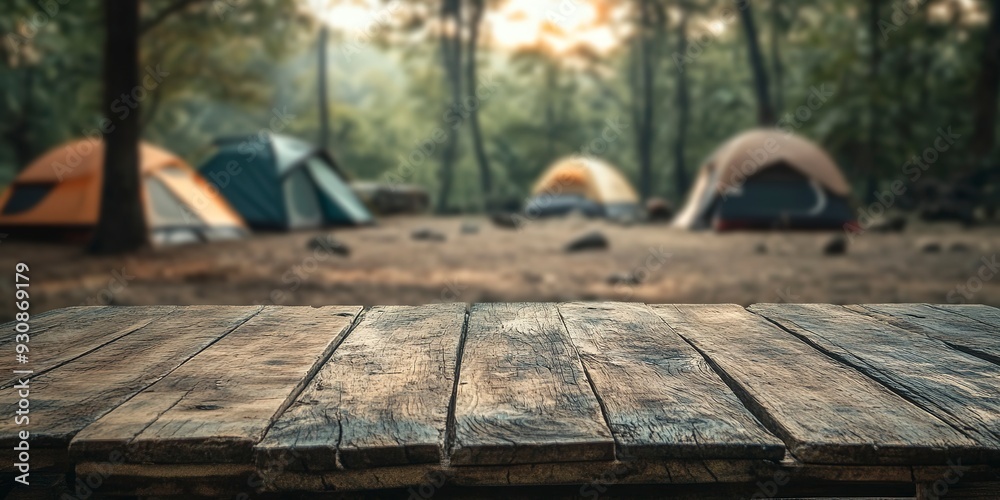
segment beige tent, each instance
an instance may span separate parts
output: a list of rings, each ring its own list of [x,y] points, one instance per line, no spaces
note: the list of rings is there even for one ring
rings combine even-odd
[[[609,164],[597,159],[576,156],[558,160],[542,175],[535,185],[533,191],[533,195],[554,194],[578,194],[599,204],[638,203],[639,197],[628,181],[619,171]]]
[[[605,162],[594,158],[579,156],[572,156],[557,161],[539,178],[532,191],[533,197],[525,210],[541,216],[564,214],[574,210],[582,211],[585,215],[616,217],[634,214],[639,205],[639,197],[626,178],[616,168]]]
[[[777,166],[795,171],[811,184],[837,197],[847,197],[850,193],[850,186],[833,159],[817,145],[803,138],[778,129],[756,129],[741,134],[729,140],[716,150],[701,167],[685,205],[674,220],[674,226],[689,228],[706,227],[713,207],[724,193],[739,192],[747,181]]]

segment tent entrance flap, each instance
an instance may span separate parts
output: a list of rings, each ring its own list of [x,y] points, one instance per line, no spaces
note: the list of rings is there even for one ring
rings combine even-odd
[[[278,134],[271,134],[261,139],[255,136],[250,139],[263,146],[257,155],[248,156],[240,151],[240,142],[235,140],[218,141],[218,152],[201,167],[205,177],[216,184],[221,194],[225,196],[251,227],[282,230],[320,227],[339,224],[354,225],[370,223],[373,217],[338,173],[332,159],[323,151],[303,141]]]
[[[297,169],[287,176],[283,182],[284,193],[287,200],[288,216],[288,228],[299,228],[316,227],[322,225],[324,219],[315,188],[307,172],[303,169]]]
[[[307,160],[306,166],[315,181],[320,193],[323,204],[324,212],[328,221],[336,223],[366,223],[371,222],[372,218],[366,207],[355,195],[352,189],[334,173],[329,165],[318,157],[314,157]]]

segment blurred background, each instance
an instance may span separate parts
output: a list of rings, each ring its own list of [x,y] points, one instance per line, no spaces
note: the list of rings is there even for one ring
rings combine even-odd
[[[1000,85],[1000,0],[829,0],[823,1],[733,0],[125,0],[6,0],[0,20],[0,195],[0,268],[30,265],[35,311],[80,304],[418,304],[439,301],[629,300],[662,303],[736,302],[970,302],[1000,305],[998,108]]]

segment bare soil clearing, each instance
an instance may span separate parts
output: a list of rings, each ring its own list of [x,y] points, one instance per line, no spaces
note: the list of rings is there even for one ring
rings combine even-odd
[[[406,217],[383,219],[377,227],[333,230],[334,237],[350,247],[350,256],[336,255],[308,243],[323,231],[261,234],[243,241],[152,250],[125,257],[92,257],[77,247],[5,242],[0,247],[0,268],[11,272],[18,261],[30,265],[32,311],[77,305],[227,304],[236,305],[422,304],[436,302],[619,300],[653,303],[712,303],[803,302],[857,303],[965,301],[1000,306],[1000,273],[988,266],[1000,249],[1000,227],[965,230],[952,225],[914,225],[902,233],[884,234],[869,232],[852,238],[845,255],[824,255],[823,247],[836,233],[745,232],[725,234],[693,233],[653,224],[625,226],[576,218],[529,221],[519,230],[499,228],[484,217]],[[609,249],[566,253],[563,248],[575,238],[597,229],[610,241]],[[446,236],[444,241],[412,239],[411,234],[425,228]],[[13,279],[0,282],[0,293],[13,296]],[[612,274],[635,276],[639,283],[628,280],[608,283]],[[965,298],[955,287],[972,285]],[[13,310],[5,307],[0,319],[9,320]]]

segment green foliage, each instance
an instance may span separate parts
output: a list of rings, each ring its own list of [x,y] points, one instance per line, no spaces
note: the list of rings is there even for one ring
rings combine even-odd
[[[834,88],[831,99],[797,122],[797,132],[826,146],[858,187],[862,187],[862,153],[873,126],[875,175],[887,182],[898,178],[904,161],[932,143],[939,127],[952,127],[966,138],[971,134],[972,97],[985,31],[983,24],[929,16],[932,1],[878,42],[881,56],[877,80],[869,79],[868,2],[860,0],[782,2],[753,2],[759,35],[769,69],[777,52],[783,71],[779,117],[807,105],[815,87]],[[316,104],[316,24],[297,0],[221,1],[192,1],[143,33],[143,65],[159,65],[170,74],[143,104],[144,136],[195,161],[215,137],[269,130],[275,111],[292,117],[281,131],[313,140],[319,132]],[[369,37],[344,34],[332,38],[329,53],[334,152],[353,177],[368,179],[398,178],[436,190],[440,143],[410,169],[399,167],[448,124],[445,106],[447,99],[435,26],[438,1],[408,2]],[[480,103],[480,117],[499,197],[516,202],[526,196],[534,179],[553,159],[576,152],[601,136],[608,120],[618,117],[631,124],[632,45],[627,39],[610,53],[553,57],[543,50],[512,51],[494,45],[482,47],[479,74],[495,82],[496,92]],[[16,52],[5,42],[0,50],[0,135],[0,179],[24,165],[19,157],[35,155],[94,126],[100,117],[101,25],[99,0],[72,0]],[[756,111],[744,40],[738,20],[728,23],[720,33],[708,32],[732,1],[671,2],[658,49],[653,193],[671,198],[674,166],[672,142],[677,133],[674,112],[678,70],[674,63],[678,14],[690,13],[689,38],[699,51],[686,65],[692,110],[684,159],[690,170],[728,137],[755,125]],[[452,202],[458,208],[480,207],[477,171],[467,130],[463,122]],[[639,177],[634,127],[600,153],[635,180]],[[39,12],[39,3],[27,0],[8,0],[0,17],[0,35],[19,34],[25,20]],[[933,166],[941,178],[967,161],[961,146]],[[144,19],[151,22],[178,0],[149,0],[144,6]],[[893,7],[886,3],[882,18],[892,23]]]

